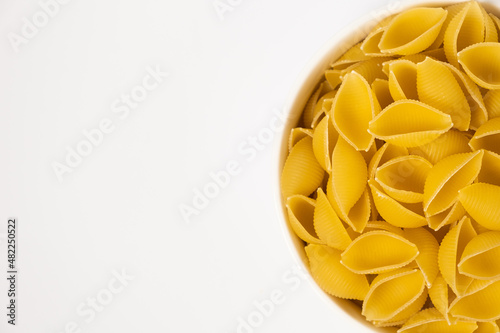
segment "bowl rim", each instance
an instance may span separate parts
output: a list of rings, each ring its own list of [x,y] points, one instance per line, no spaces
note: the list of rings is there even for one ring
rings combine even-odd
[[[286,217],[285,201],[281,194],[281,175],[284,163],[288,153],[288,141],[290,130],[296,126],[308,98],[318,83],[331,62],[339,57],[350,48],[364,39],[376,24],[386,17],[412,8],[425,6],[434,7],[444,6],[469,1],[467,0],[443,0],[439,1],[419,0],[395,1],[379,8],[355,20],[333,34],[321,48],[315,52],[293,82],[284,103],[283,112],[286,124],[278,131],[273,153],[273,190],[277,216],[285,241],[294,261],[303,271],[307,272],[306,279],[323,301],[329,304],[335,315],[340,317],[343,321],[358,332],[396,332],[395,328],[391,327],[385,328],[377,328],[367,321],[361,314],[358,307],[351,301],[338,298],[329,295],[321,289],[312,277],[306,259],[303,248],[303,241],[298,238],[293,231]],[[500,12],[500,4],[493,1],[480,1],[487,11],[497,14]],[[385,15],[376,15],[375,13],[385,13]],[[302,251],[297,247],[302,245]]]

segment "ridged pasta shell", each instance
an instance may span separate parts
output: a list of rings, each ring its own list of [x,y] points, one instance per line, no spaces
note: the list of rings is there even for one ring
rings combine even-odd
[[[496,322],[495,321],[491,321],[489,322],[478,322],[478,329],[473,333],[496,333],[500,332],[500,330]]]
[[[480,86],[487,89],[500,89],[500,65],[498,61],[500,57],[500,43],[479,43],[469,46],[458,53],[458,60],[466,72],[473,81]]]
[[[394,226],[406,228],[415,228],[427,225],[427,220],[420,214],[423,214],[422,204],[419,203],[415,204],[404,204],[395,200],[385,193],[378,183],[371,178],[368,182],[371,189],[375,205],[379,214],[383,219]]]
[[[427,159],[430,163],[435,164],[447,157],[455,154],[472,152],[469,144],[469,139],[464,134],[456,130],[450,130],[439,137],[435,140],[428,144],[410,149],[410,153],[413,154],[419,155]]]
[[[322,183],[324,175],[324,171],[321,166],[317,161],[314,155],[312,144],[312,138],[308,136],[298,142],[291,151],[285,162],[281,178],[281,190],[285,199],[294,194],[301,194],[307,196],[314,192]]]
[[[469,144],[473,150],[485,149],[500,155],[500,118],[495,118],[488,121],[481,126],[476,132],[470,141]]]
[[[402,156],[408,156],[408,149],[404,147],[397,146],[387,143],[385,143],[374,155],[369,164],[368,169],[369,178],[372,179],[375,177],[376,171],[378,167],[384,165],[388,161],[394,158]]]
[[[490,17],[486,11],[481,5],[480,3],[479,3],[483,16],[483,17],[485,24],[485,36],[484,41],[487,42],[498,42],[498,34],[496,26],[494,20]]]
[[[314,91],[309,98],[304,108],[302,115],[302,119],[303,127],[310,128],[311,128],[311,126],[314,114],[314,110],[319,98],[320,98],[323,89],[324,83],[321,83]]]
[[[370,321],[397,321],[396,316],[406,309],[420,297],[424,292],[426,295],[425,282],[423,276],[419,270],[401,269],[394,272],[382,274],[376,277],[371,285],[362,307],[362,314]],[[423,305],[423,301],[413,314],[417,313]]]
[[[432,168],[432,164],[422,157],[415,155],[409,155],[396,158],[389,161],[377,169],[375,179],[385,191],[389,195],[394,199],[406,203],[415,203],[422,202],[425,182],[429,172]]]
[[[376,274],[396,269],[405,266],[415,259],[419,253],[416,245],[407,240],[403,237],[396,234],[380,230],[364,233],[355,239],[346,249],[342,254],[341,261],[348,269],[357,274]]]
[[[334,296],[346,299],[364,300],[365,297],[369,290],[369,285],[366,276],[353,273],[346,268],[340,263],[341,251],[322,245],[309,244],[305,249],[308,257],[312,276],[321,289]]]
[[[328,172],[331,172],[331,161],[333,150],[338,139],[339,135],[335,129],[330,119],[329,115],[326,115],[320,122],[317,126],[314,131],[313,138],[313,148],[314,154],[317,160],[323,169]]]
[[[472,333],[477,329],[478,325],[473,321],[461,321],[450,325],[439,311],[434,308],[429,308],[423,310],[408,320],[398,331],[398,333],[420,333],[424,332],[447,333]]]
[[[339,133],[347,142],[358,150],[363,150],[367,151],[373,143],[373,136],[367,132],[369,123],[373,117],[375,107],[374,102],[373,94],[370,87],[364,78],[356,72],[346,75],[334,101],[332,108],[332,118],[334,126]]]
[[[314,228],[319,239],[329,246],[343,251],[351,243],[351,239],[347,233],[344,226],[335,212],[321,187],[317,192],[316,206],[314,212]]]
[[[495,279],[500,278],[500,263],[498,259],[500,256],[500,231],[490,231],[478,235],[467,244],[464,250],[460,261],[458,267],[460,273],[473,278],[482,280]]]
[[[489,90],[484,97],[484,103],[488,113],[488,119],[491,119],[500,117],[500,90]]]
[[[461,203],[457,200],[451,207],[444,211],[440,213],[430,216],[426,216],[428,223],[429,227],[435,231],[439,230],[445,226],[453,223],[460,220],[464,216],[466,212]]]
[[[292,129],[289,138],[288,143],[289,151],[291,151],[294,146],[301,140],[308,136],[311,137],[313,136],[313,131],[310,129],[302,128],[298,127]]]
[[[380,230],[384,230],[401,236],[404,237],[404,233],[402,229],[394,226],[384,221],[369,221],[366,226],[364,232]]]
[[[465,95],[453,74],[447,67],[440,62],[427,57],[427,59],[415,66],[417,75],[416,84],[418,91],[419,100],[445,113],[450,115],[455,128],[461,131],[468,131],[471,119],[471,113],[469,105]]]
[[[411,99],[416,100],[418,99],[417,88],[417,65],[409,60],[397,60],[389,62],[389,87],[391,95],[395,101],[403,99]]]
[[[409,304],[406,308],[390,319],[385,321],[376,321],[376,320],[372,322],[375,326],[379,327],[398,326],[402,325],[414,315],[420,311],[426,302],[428,295],[427,289],[424,288],[423,292],[420,295],[416,300]]]
[[[380,42],[382,36],[385,31],[384,27],[380,27],[380,28],[373,30],[365,39],[362,43],[361,48],[361,49],[365,54],[366,55],[372,57],[376,57],[381,56],[386,57],[387,55],[381,52],[379,47],[378,45]]]
[[[500,186],[482,183],[477,183],[466,187],[460,190],[459,195],[460,201],[469,215],[477,222],[483,226],[491,230],[500,230]]]
[[[425,184],[423,201],[424,205],[424,210],[427,216],[431,216],[443,212],[452,206],[458,197],[458,191],[473,182],[479,174],[483,155],[483,150],[476,152],[452,155],[435,164],[429,173]]]
[[[404,55],[413,54],[420,52],[428,48],[434,41],[438,35],[447,15],[447,11],[441,8],[415,8],[406,11],[396,16],[387,27],[387,29],[383,35],[379,44],[379,47],[383,53]]]
[[[430,49],[436,49],[442,46],[444,41],[444,36],[447,29],[451,21],[457,14],[461,12],[467,3],[468,2],[464,2],[445,7],[445,10],[447,10],[448,14],[436,39],[433,43],[429,48]]]
[[[439,272],[439,268],[437,262],[438,258],[439,244],[433,235],[424,228],[405,229],[404,234],[405,238],[417,246],[419,253],[416,259],[415,259],[425,279],[426,284],[429,289],[431,287]]]
[[[460,296],[464,294],[471,283],[474,279],[459,273],[457,266],[457,261],[460,258],[467,243],[477,235],[471,224],[470,219],[465,216],[455,227],[451,228],[447,235],[444,238],[441,243],[438,254],[438,264],[443,277],[456,295]]]
[[[318,100],[315,106],[313,113],[313,117],[312,121],[311,126],[314,129],[322,119],[324,116],[330,112],[333,102],[335,95],[336,97],[337,90],[333,90],[321,96]]]
[[[459,64],[457,58],[458,52],[471,45],[485,41],[484,40],[484,19],[480,7],[476,1],[469,1],[466,5],[450,22],[445,32],[444,39],[444,49],[449,63],[458,68]]]
[[[339,70],[326,70],[325,73],[325,78],[330,85],[333,89],[337,88],[340,84],[342,82],[340,78],[341,74],[341,71]]]
[[[394,100],[391,95],[390,92],[389,87],[389,83],[387,80],[377,79],[371,84],[372,90],[381,108],[382,109],[383,109],[394,102]],[[373,115],[375,116],[379,113],[377,113]]]
[[[477,180],[481,183],[486,183],[498,186],[500,186],[500,155],[494,153],[486,150],[484,153],[481,169]]]
[[[391,59],[387,57],[376,57],[378,58],[373,58],[360,62],[353,64],[345,69],[341,71],[341,79],[345,81],[345,76],[353,72],[355,72],[362,76],[367,82],[369,85],[377,78],[385,80],[386,76],[382,70],[382,64],[387,61]]]
[[[433,285],[429,289],[429,296],[434,306],[443,316],[450,325],[451,323],[450,317],[448,313],[450,301],[449,302],[450,297],[449,292],[449,287],[444,279],[440,273],[434,281]]]
[[[423,145],[433,141],[440,135],[449,130],[453,125],[450,116],[423,103],[411,100],[400,100],[390,105],[375,117],[369,124],[369,132],[377,138],[396,145],[407,147],[413,147]]]
[[[345,52],[340,58],[331,64],[332,69],[341,70],[346,68],[355,63],[366,60],[370,59],[370,57],[364,54],[364,53],[361,49],[361,44],[363,43],[358,43]]]
[[[456,299],[450,306],[450,314],[460,319],[471,320],[485,322],[500,319],[500,297],[497,296],[500,294],[500,280],[490,284],[486,287],[476,292]]]
[[[323,244],[323,242],[318,237],[314,228],[314,222],[315,200],[301,195],[293,195],[288,198],[286,204],[290,225],[299,238],[308,243]]]

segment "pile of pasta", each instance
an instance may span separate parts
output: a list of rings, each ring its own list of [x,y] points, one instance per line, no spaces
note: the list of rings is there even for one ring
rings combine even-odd
[[[289,139],[289,153],[282,171],[281,188],[287,207],[289,225],[304,242],[312,276],[324,291],[334,296],[360,303],[362,316],[378,327],[394,326],[401,332],[500,332],[496,322],[500,317],[500,20],[474,0],[442,8],[424,7],[411,9],[383,20],[366,38],[332,63],[308,100],[297,128],[292,129]]]

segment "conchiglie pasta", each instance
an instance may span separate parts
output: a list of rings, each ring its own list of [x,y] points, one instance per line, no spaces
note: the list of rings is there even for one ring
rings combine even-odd
[[[500,43],[478,43],[468,47],[460,52],[458,55],[458,60],[466,72],[473,81],[480,86],[487,89],[500,89],[500,64],[498,60],[500,57]]]
[[[417,88],[417,65],[411,61],[405,60],[397,60],[389,62],[389,89],[392,97],[395,101],[405,99],[411,99],[416,100],[418,99]]]
[[[455,154],[472,152],[468,144],[469,140],[462,132],[455,130],[450,130],[439,137],[435,140],[428,144],[411,149],[411,153],[414,154],[419,155],[427,159],[430,163],[435,164],[447,157]]]
[[[484,154],[481,169],[477,179],[478,182],[490,184],[500,186],[500,155],[489,151],[485,151]]]
[[[484,103],[488,113],[488,118],[491,119],[500,117],[500,90],[489,90],[484,97]]]
[[[368,168],[369,178],[371,179],[375,177],[376,171],[378,167],[384,165],[388,161],[394,158],[402,156],[408,156],[408,149],[404,147],[397,146],[387,143],[385,143],[374,155],[370,161]]]
[[[457,298],[450,307],[450,314],[455,317],[466,320],[483,321],[491,321],[500,319],[500,296],[500,280],[492,283],[485,288],[473,293]]]
[[[340,263],[341,251],[322,245],[318,245],[310,244],[305,248],[309,263],[312,276],[321,288],[326,292],[337,297],[347,299],[364,300],[365,297],[369,290],[369,285],[366,276],[353,273]]]
[[[430,216],[426,216],[428,223],[429,227],[435,231],[439,230],[445,226],[453,223],[460,220],[465,214],[466,212],[461,203],[457,200],[451,207],[440,213]]]
[[[404,234],[405,238],[417,246],[419,253],[415,260],[425,279],[426,285],[430,288],[438,275],[439,274],[438,259],[439,244],[431,232],[422,227],[421,228],[405,229]]]
[[[500,263],[498,259],[500,256],[500,231],[489,231],[478,235],[471,240],[466,246],[462,254],[461,259],[458,265],[459,272],[464,275],[477,279],[483,280],[496,279],[500,277]]]
[[[329,115],[327,115],[318,124],[314,131],[313,138],[313,151],[316,158],[318,162],[324,170],[330,172],[331,170],[331,158],[336,142],[338,138],[338,134],[331,122]]]
[[[473,333],[479,327],[475,321],[459,321],[456,323],[450,325],[439,311],[434,308],[429,308],[423,310],[408,320],[397,333],[420,333],[424,332],[455,333]]]
[[[383,109],[394,102],[394,100],[391,95],[389,87],[389,83],[388,80],[379,79],[375,79],[371,86],[374,94],[381,108],[382,109]],[[375,113],[374,116],[375,116],[379,113]]]
[[[311,137],[313,136],[313,131],[310,129],[303,128],[297,127],[298,128],[293,128],[290,134],[289,139],[289,151],[291,151],[294,146],[301,140],[308,136]]]
[[[356,238],[347,248],[342,254],[341,260],[343,265],[353,272],[359,274],[376,274],[389,271],[406,265],[415,259],[419,253],[416,245],[410,242],[403,237],[396,234],[381,230],[367,232]]]
[[[473,150],[485,149],[500,155],[500,118],[496,118],[490,120],[481,126],[476,132],[472,138],[469,143]]]
[[[310,243],[322,244],[323,242],[319,240],[315,230],[314,229],[314,222],[315,200],[309,198],[301,195],[296,195],[288,197],[287,201],[287,208],[290,224],[295,233],[304,241]]]
[[[461,203],[469,215],[480,224],[490,230],[500,230],[500,186],[482,183],[476,183],[478,184],[473,184],[464,188],[459,191],[459,198]]]
[[[453,124],[450,116],[429,106],[417,101],[407,100],[401,100],[390,105],[375,117],[369,124],[369,132],[377,138],[396,145],[407,147],[413,147],[423,145],[431,142],[451,128]]]
[[[449,287],[443,277],[439,274],[435,279],[433,284],[428,290],[431,301],[434,306],[443,316],[450,325],[451,323],[449,314],[450,296],[453,297],[450,293]]]

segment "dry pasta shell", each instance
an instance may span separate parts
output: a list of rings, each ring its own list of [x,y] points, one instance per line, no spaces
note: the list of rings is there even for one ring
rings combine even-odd
[[[492,119],[495,118],[500,117],[500,90],[489,90],[484,97],[484,103],[488,113],[488,119]]]
[[[413,154],[419,155],[427,159],[430,163],[435,164],[441,160],[451,155],[471,152],[471,148],[468,144],[469,140],[462,132],[455,130],[450,130],[442,135],[432,142],[425,145],[413,148],[410,152]]]
[[[391,95],[389,88],[389,84],[388,80],[377,79],[371,84],[372,90],[381,108],[382,109],[383,109],[394,102],[394,100]],[[375,116],[378,114],[376,112]]]
[[[424,188],[424,197],[423,202],[426,215],[431,216],[443,212],[452,206],[458,197],[458,191],[471,183],[475,180],[479,173],[484,152],[482,151],[452,155],[435,164],[429,173]]]
[[[403,99],[411,99],[416,100],[418,99],[417,88],[417,65],[409,60],[397,60],[389,62],[389,87],[391,95],[395,101]]]
[[[379,48],[383,53],[405,55],[418,53],[428,48],[435,40],[447,16],[447,11],[441,8],[414,8],[397,15],[388,26],[379,43]]]
[[[439,311],[435,308],[429,308],[423,310],[408,320],[398,331],[398,333],[420,333],[424,332],[455,333],[472,333],[477,329],[478,325],[473,321],[459,321],[450,325]]]
[[[341,73],[341,71],[339,70],[326,70],[325,73],[325,78],[330,85],[334,90],[336,88],[340,85],[341,81],[341,77],[340,79]]]
[[[323,89],[324,83],[321,83],[314,91],[309,98],[304,108],[302,115],[302,121],[303,125],[307,128],[311,128],[311,126],[314,114],[314,110]]]
[[[464,250],[460,261],[458,267],[460,273],[475,279],[485,280],[496,279],[500,278],[500,263],[498,259],[500,255],[500,231],[489,231],[480,234],[472,239],[466,246]]]
[[[315,128],[325,115],[330,112],[332,104],[333,104],[334,97],[336,96],[337,90],[332,90],[325,94],[320,97],[317,102],[313,112],[313,119],[311,125],[312,128]]]
[[[373,179],[375,177],[376,171],[378,167],[384,165],[388,161],[394,158],[402,156],[408,156],[408,149],[404,147],[397,146],[387,143],[385,143],[374,155],[370,161],[368,168],[369,179]]]
[[[414,260],[419,253],[416,245],[407,240],[403,237],[396,234],[381,230],[364,233],[355,239],[346,249],[342,254],[341,261],[348,269],[357,274],[376,274],[396,269],[405,266]]]
[[[429,289],[431,287],[439,272],[438,261],[439,244],[433,235],[424,228],[405,229],[404,234],[405,238],[417,246],[419,253],[415,260],[423,275],[427,286]]]
[[[345,69],[341,71],[341,79],[345,81],[345,76],[353,72],[355,72],[362,76],[370,85],[376,78],[382,79],[387,78],[382,69],[382,64],[387,61],[391,59],[387,57],[379,57],[377,58],[373,58],[360,62],[353,64]]]
[[[361,49],[361,44],[363,43],[358,43],[345,52],[340,58],[331,64],[332,69],[341,70],[346,68],[355,63],[370,59],[370,57],[364,54],[364,53]]]
[[[497,296],[500,294],[500,280],[497,280],[484,288],[474,293],[459,297],[450,305],[450,314],[459,319],[471,320],[483,322],[492,321],[500,319],[500,297]]]
[[[351,239],[347,233],[344,226],[335,212],[322,189],[320,188],[317,192],[316,206],[314,212],[314,228],[319,239],[329,246],[343,251],[351,243]]]
[[[377,138],[396,145],[407,147],[413,147],[423,145],[433,141],[442,134],[449,130],[453,125],[450,116],[432,107],[420,102],[411,100],[401,100],[395,102],[387,107],[372,120],[369,124],[369,132]]]
[[[450,22],[445,32],[444,39],[444,49],[449,63],[458,68],[459,66],[457,54],[462,50],[467,47],[474,44],[479,43],[484,41],[484,20],[480,6],[476,1],[469,1],[466,5]]]
[[[328,114],[318,124],[314,131],[313,138],[313,151],[316,158],[319,163],[324,170],[331,173],[331,161],[333,150],[338,139],[338,134],[333,125]]]
[[[315,200],[301,195],[293,195],[288,198],[286,204],[290,225],[299,238],[308,243],[323,244],[323,242],[318,237],[314,228],[314,224]]]
[[[461,12],[467,3],[468,2],[464,2],[445,7],[446,11],[447,9],[448,14],[438,35],[436,39],[433,43],[429,48],[430,49],[436,49],[442,46],[444,41],[444,36],[447,29],[451,21],[457,14]]]
[[[453,74],[447,67],[440,62],[427,57],[427,59],[416,66],[416,84],[418,91],[419,100],[429,105],[450,115],[455,128],[461,131],[468,131],[471,119],[471,113],[469,105],[465,95]]]
[[[422,202],[425,182],[429,172],[432,168],[432,164],[422,157],[415,155],[409,155],[396,158],[389,161],[377,169],[375,179],[385,191],[389,195],[394,199],[406,203],[413,203]]]
[[[289,151],[291,151],[294,146],[301,140],[308,136],[311,137],[313,136],[313,131],[310,129],[302,128],[298,127],[292,129],[289,138],[288,143]]]
[[[485,24],[485,36],[484,41],[487,42],[498,42],[498,34],[496,26],[494,21],[491,16],[489,16],[485,9],[482,7],[480,3],[479,3],[483,16],[483,17]]]
[[[324,175],[324,171],[321,166],[317,161],[314,155],[312,144],[312,137],[306,136],[295,145],[291,151],[285,162],[281,178],[281,190],[284,197],[287,198],[292,195],[299,194],[307,196],[314,192],[322,183]]]
[[[412,204],[404,204],[395,200],[385,193],[378,183],[371,178],[368,182],[371,189],[375,205],[379,214],[383,219],[394,226],[406,228],[415,228],[427,225],[427,221],[423,215],[422,203]]]
[[[500,332],[500,330],[496,322],[495,321],[492,321],[488,322],[479,322],[477,323],[478,327],[476,331],[473,332],[475,333],[496,333]]]
[[[370,87],[364,78],[357,73],[353,73],[347,74],[337,94],[332,107],[332,117],[333,123],[338,132],[347,142],[358,150],[363,150],[368,151],[373,143],[373,136],[367,132],[369,122],[373,117],[375,107],[374,102],[373,94]]]
[[[384,230],[404,237],[404,233],[402,229],[394,226],[390,224],[385,221],[369,221],[366,226],[364,232],[380,230]]]
[[[470,219],[465,216],[458,224],[458,225],[450,229],[450,230],[444,238],[441,243],[438,254],[438,264],[443,277],[456,295],[460,296],[464,294],[471,283],[473,279],[460,273],[457,268],[457,260],[460,258],[467,243],[477,235],[471,224]]]
[[[469,144],[473,150],[485,149],[500,155],[500,118],[495,118],[488,121],[481,126],[476,132],[470,141]]]
[[[434,281],[433,285],[429,289],[429,296],[433,305],[443,316],[450,325],[452,321],[448,313],[449,309],[450,301],[450,292],[449,287],[443,277],[439,274]]]
[[[486,43],[477,43],[466,48],[459,52],[458,56],[458,60],[466,72],[473,81],[480,86],[487,89],[500,89],[500,65],[498,61],[500,57],[500,43],[484,42]]]
[[[365,297],[369,290],[369,285],[366,276],[353,273],[340,263],[341,251],[322,245],[310,244],[305,248],[309,263],[312,276],[321,289],[330,294],[340,298],[349,299],[364,300]]]
[[[493,185],[500,186],[500,155],[486,150],[484,153],[481,169],[477,178],[478,182],[491,184]]]
[[[429,227],[435,231],[437,231],[444,227],[462,219],[466,212],[459,200],[457,200],[451,207],[444,211],[440,213],[430,216],[426,216],[428,223]]]
[[[389,320],[383,321],[374,321],[372,322],[375,326],[379,327],[398,326],[402,325],[414,315],[420,311],[426,302],[428,295],[427,289],[424,289],[420,296],[416,300],[411,303],[403,310]]]
[[[379,275],[373,281],[371,285],[362,307],[362,314],[370,321],[396,321],[399,319],[404,319],[408,317],[406,313],[401,316],[404,318],[395,318],[400,314],[424,294],[427,296],[427,292],[425,288],[425,282],[423,276],[419,270],[403,269]],[[419,308],[413,310],[410,316],[418,312],[426,301],[419,303]]]
[[[469,215],[477,222],[488,229],[493,230],[500,230],[500,186],[482,183],[477,183],[466,187],[460,190],[459,195],[460,201]]]
[[[378,45],[379,44],[383,34],[385,31],[384,27],[380,27],[380,28],[373,30],[364,40],[361,45],[361,49],[367,56],[374,57],[382,56],[386,58],[387,54],[382,53]]]

